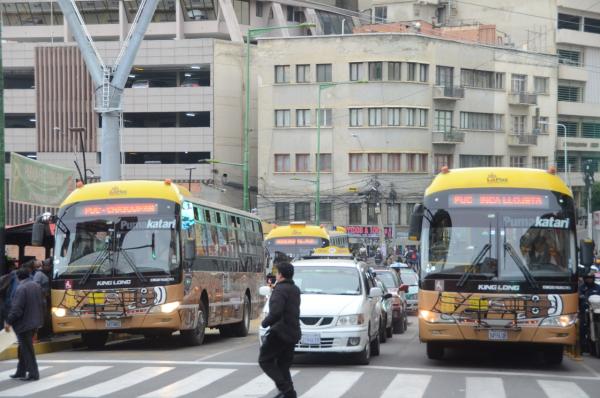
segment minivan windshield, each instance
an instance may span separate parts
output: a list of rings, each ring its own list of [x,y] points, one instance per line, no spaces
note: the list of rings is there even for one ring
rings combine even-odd
[[[324,266],[301,266],[295,265],[294,278],[294,282],[300,289],[302,294],[344,295],[358,295],[362,294],[361,280],[357,269],[348,267]]]

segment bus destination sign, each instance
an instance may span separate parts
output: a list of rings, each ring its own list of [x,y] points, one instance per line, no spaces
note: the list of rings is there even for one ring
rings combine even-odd
[[[153,214],[158,214],[158,203],[121,203],[117,204],[113,203],[108,204],[101,204],[85,205],[77,208],[76,212],[76,216],[83,217],[117,215],[130,215]]]
[[[533,208],[543,208],[545,209],[549,207],[549,196],[532,194],[492,194],[488,193],[482,194],[469,194],[453,194],[449,196],[449,207],[453,208],[468,207],[503,207],[516,208],[520,207]]]

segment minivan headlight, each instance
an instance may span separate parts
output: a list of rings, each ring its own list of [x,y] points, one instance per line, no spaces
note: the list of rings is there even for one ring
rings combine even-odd
[[[337,326],[347,326],[360,325],[364,324],[364,318],[363,314],[352,314],[354,315],[350,315],[340,316],[337,321]]]
[[[565,314],[563,315],[555,316],[551,316],[546,318],[542,321],[541,326],[558,327],[567,327],[573,325],[577,320],[577,314]]]

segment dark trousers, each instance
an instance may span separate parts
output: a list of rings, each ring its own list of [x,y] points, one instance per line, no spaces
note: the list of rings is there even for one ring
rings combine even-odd
[[[261,368],[275,383],[278,390],[285,393],[294,391],[290,370],[293,360],[295,344],[285,343],[275,336],[269,334],[265,341],[261,347],[258,361]],[[291,394],[288,396],[296,396]]]
[[[18,362],[16,374],[24,376],[28,373],[30,377],[39,378],[39,373],[33,345],[33,336],[36,330],[30,330],[21,333],[17,333],[18,345]]]

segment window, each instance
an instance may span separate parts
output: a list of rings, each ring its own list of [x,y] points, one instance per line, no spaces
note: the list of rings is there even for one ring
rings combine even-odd
[[[582,88],[578,86],[574,86],[558,85],[558,101],[577,102],[581,102],[583,97]]]
[[[311,218],[310,213],[310,202],[296,202],[294,206],[294,220],[297,221],[309,221]]]
[[[386,23],[387,21],[387,7],[385,6],[377,6],[379,7],[374,7],[374,23]]]
[[[362,204],[360,203],[350,203],[349,206],[349,224],[354,225],[358,224],[362,224],[362,214],[361,210]]]
[[[289,221],[290,216],[289,211],[289,203],[285,202],[276,202],[275,205],[275,220],[281,222],[281,221],[285,221],[285,222]]]
[[[428,110],[426,109],[417,109],[418,122],[419,127],[427,127],[428,123]]]
[[[465,87],[483,88],[492,89],[504,89],[504,73],[498,72],[486,71],[467,69],[461,69],[461,85]]]
[[[419,81],[422,82],[427,82],[428,80],[428,66],[430,65],[424,64],[419,64]]]
[[[36,118],[35,114],[14,114],[7,113],[5,116],[5,128],[36,128]]]
[[[255,6],[256,8],[255,13],[256,11],[256,17],[262,17],[263,15],[263,3],[261,2],[255,2]]]
[[[405,111],[405,125],[408,126],[414,126],[415,124],[416,110],[415,108],[406,108]]]
[[[320,171],[323,172],[331,172],[332,170],[332,155],[329,153],[321,153],[319,156],[320,162],[319,160],[320,166]],[[316,158],[317,158],[315,155],[315,162],[317,162]]]
[[[383,72],[382,73],[383,63],[381,62],[370,62],[368,63],[369,69],[369,80],[374,81],[378,81],[382,80],[382,76]]]
[[[460,155],[460,167],[497,167],[502,166],[502,156],[484,155]]]
[[[417,155],[415,154],[406,154],[407,164],[407,171],[410,172],[415,172],[416,170],[416,163]]]
[[[582,137],[589,138],[600,138],[600,122],[595,121],[597,122],[583,122],[581,125],[581,133]]]
[[[350,81],[357,81],[362,80],[362,73],[363,63],[350,63],[349,66]]]
[[[372,153],[368,155],[368,171],[371,172],[381,172],[382,170],[382,154]]]
[[[453,167],[453,155],[449,154],[434,154],[434,172],[435,174],[439,173],[444,166],[451,168]]]
[[[526,167],[526,156],[510,156],[510,167]]]
[[[498,114],[479,113],[467,112],[460,112],[460,129],[483,130],[501,130],[503,127],[502,119],[504,115]]]
[[[387,111],[388,121],[388,125],[391,126],[397,126],[401,125],[401,108],[388,108]]]
[[[570,50],[558,49],[557,51],[559,63],[574,66],[578,66],[576,67],[582,66],[581,52],[578,50]]]
[[[417,64],[413,62],[409,62],[411,63],[408,63],[407,81],[416,81],[417,65]]]
[[[275,110],[275,126],[278,127],[289,127],[290,125],[290,110]]]
[[[388,204],[387,207],[387,224],[392,225],[397,225],[401,223],[401,219],[400,204]]]
[[[401,62],[388,62],[388,80],[393,81],[400,81],[401,79]]]
[[[290,155],[288,154],[276,154],[275,157],[275,172],[290,172]]]
[[[419,161],[419,171],[422,172],[427,172],[428,170],[428,154],[420,154],[418,155]]]
[[[382,124],[382,108],[370,108],[369,110],[368,108],[369,122],[369,126],[381,126]]]
[[[534,168],[541,169],[545,170],[548,169],[548,157],[542,156],[533,156],[532,159],[532,167]]]
[[[566,136],[571,137],[576,137],[578,134],[578,124],[577,122],[565,121],[559,120],[557,124],[565,126],[565,128],[561,127],[562,126],[557,126],[557,136],[562,137]],[[566,127],[566,131],[565,130]]]
[[[511,116],[512,120],[512,133],[515,134],[524,134],[526,130],[526,120],[527,116],[523,115],[513,115]]]
[[[361,172],[362,170],[362,154],[349,154],[349,171],[352,172]]]
[[[296,65],[296,82],[299,83],[306,83],[310,82],[310,65],[304,64],[300,65]]]
[[[595,33],[597,34],[600,33],[600,19],[595,19],[587,17],[585,17],[584,20],[584,32]]]
[[[358,127],[363,125],[362,114],[364,109],[360,108],[352,108],[349,110],[350,122],[350,126],[353,127]]]
[[[406,215],[404,224],[409,225],[413,211],[414,211],[415,203],[406,203]]]
[[[330,64],[318,64],[316,65],[317,71],[317,82],[331,82],[332,80],[332,65]]]
[[[367,224],[370,225],[377,225],[378,223],[378,208],[377,204],[373,203],[367,203]]]
[[[310,170],[310,155],[308,154],[296,154],[296,172],[309,172]]]
[[[332,109],[320,109],[319,116],[319,123],[321,127],[331,127],[332,123]]]
[[[547,117],[539,117],[539,121],[534,115],[532,119],[533,132],[537,134],[548,134],[548,122],[549,118]]]
[[[302,23],[306,21],[304,13],[301,7],[287,6],[287,21],[291,22],[295,22]]]
[[[549,79],[546,77],[536,77],[538,76],[534,77],[534,92],[537,94],[548,94],[548,85]]]
[[[577,16],[559,13],[558,16],[558,29],[566,29],[580,31],[581,16]]]
[[[198,112],[128,112],[123,114],[123,123],[125,128],[137,128],[142,127],[149,128],[158,127],[162,128],[169,127],[210,127],[211,116],[209,111],[202,111]],[[101,117],[99,121],[101,126]]]
[[[511,77],[511,92],[514,93],[523,93],[527,92],[527,75],[516,74],[512,74]]]
[[[290,66],[288,65],[275,65],[275,83],[289,83],[290,79],[289,80]]]
[[[332,221],[332,203],[320,203],[319,206],[320,207],[319,211],[319,215],[320,221],[324,222],[322,221],[328,222]]]
[[[31,89],[35,87],[34,69],[17,70],[5,69],[4,72],[4,89]]]
[[[436,66],[436,85],[440,86],[449,87],[453,87],[453,67],[443,66]]]
[[[296,126],[299,127],[307,127],[311,125],[311,121],[310,118],[311,114],[310,110],[306,109],[297,109],[296,112]]]
[[[387,159],[388,167],[388,171],[391,172],[400,172],[402,168],[401,167],[401,163],[402,157],[400,153],[395,153],[391,154],[388,154]]]
[[[440,110],[436,110],[434,120],[434,131],[439,132],[450,132],[452,129],[452,116],[453,112],[451,111]]]
[[[124,152],[123,156],[125,164],[197,164],[199,161],[211,158],[211,153],[209,151],[205,152],[144,152],[135,151],[137,152]]]

